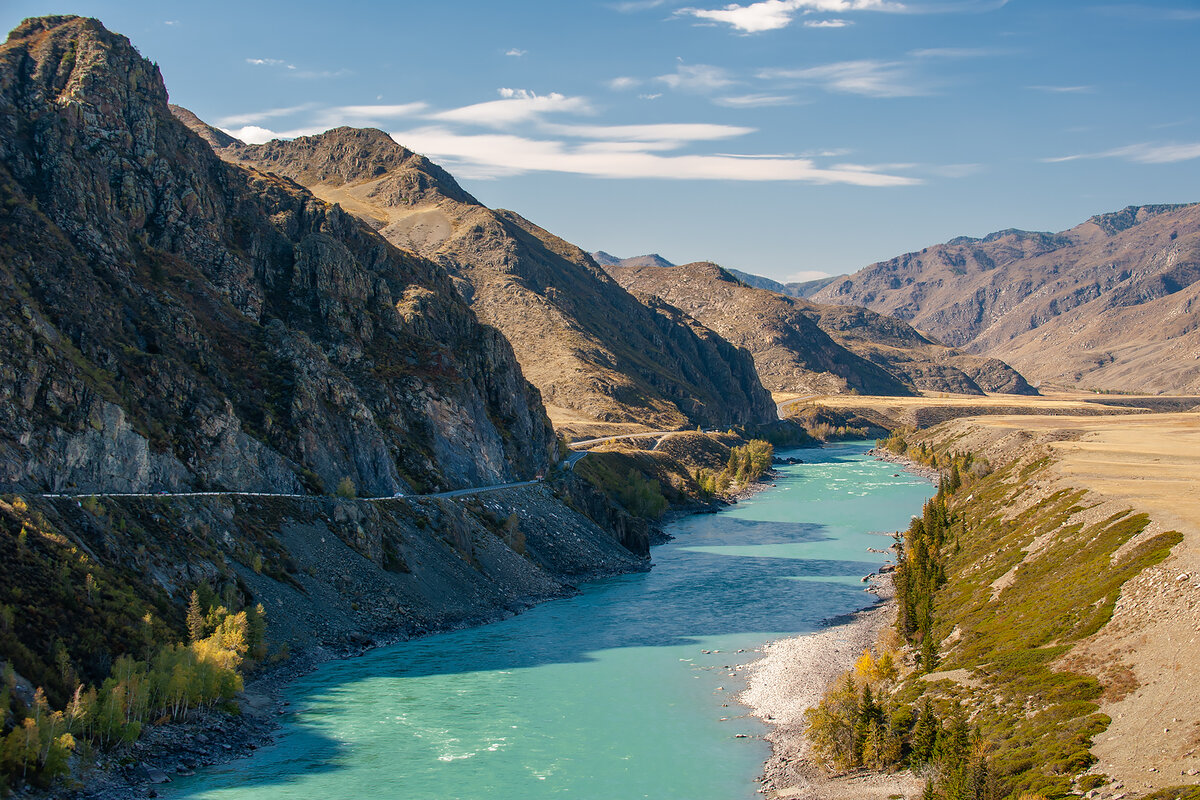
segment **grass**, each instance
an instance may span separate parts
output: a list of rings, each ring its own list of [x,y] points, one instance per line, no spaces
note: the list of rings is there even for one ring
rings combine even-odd
[[[1077,791],[1079,775],[1095,761],[1089,749],[1095,736],[1106,729],[1111,720],[1099,711],[1098,701],[1106,691],[1128,692],[1128,676],[1116,668],[1093,675],[1064,670],[1063,665],[1074,644],[1098,631],[1110,620],[1123,585],[1143,570],[1162,561],[1183,538],[1175,531],[1144,539],[1114,563],[1115,552],[1146,529],[1150,517],[1126,510],[1089,524],[1078,521],[1086,500],[1083,490],[1059,490],[1014,514],[1029,486],[1043,477],[1050,460],[1038,459],[1026,464],[1011,463],[956,495],[951,502],[953,539],[945,546],[947,582],[935,595],[933,638],[943,643],[938,670],[967,669],[979,689],[943,681],[931,686],[911,677],[896,697],[911,702],[925,692],[964,703],[981,735],[992,746],[991,769],[1002,785],[1001,797],[1037,792],[1053,799]],[[944,444],[933,450],[949,453]]]

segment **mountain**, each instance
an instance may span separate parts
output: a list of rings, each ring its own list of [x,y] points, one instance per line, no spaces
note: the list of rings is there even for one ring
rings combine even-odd
[[[674,265],[658,254],[654,253],[622,259],[616,257],[604,251],[598,251],[589,255],[602,267],[615,266],[646,266],[669,267]]]
[[[730,268],[724,268],[732,275],[742,282],[751,287],[763,289],[793,297],[804,298],[809,297],[838,278],[833,276],[802,282],[781,283],[772,279]]]
[[[391,245],[361,221],[286,178],[227,163],[172,114],[158,69],[95,19],[57,16],[24,21],[0,48],[0,466],[0,722],[6,730],[47,723],[49,712],[32,697],[35,686],[60,710],[82,682],[120,699],[124,692],[102,684],[123,655],[145,661],[190,639],[184,616],[194,589],[223,614],[269,607],[263,645],[278,654],[316,646],[342,647],[505,617],[597,576],[647,569],[649,531],[571,474],[455,500],[422,494],[531,479],[549,467],[557,444],[537,391],[524,379],[512,348],[500,332],[479,322],[442,266]],[[0,763],[0,785],[17,789],[27,770]]]
[[[510,211],[489,209],[465,192],[445,170],[399,145],[382,131],[340,128],[320,135],[258,145],[233,145],[217,151],[225,160],[289,178],[368,223],[394,244],[430,258],[449,271],[459,289],[482,321],[499,329],[512,344],[525,375],[538,387],[551,415],[558,425],[587,427],[605,423],[658,428],[755,424],[773,419],[774,408],[755,371],[752,357],[715,336],[706,334],[671,309],[647,307],[615,283],[589,255]]]
[[[1032,379],[1089,388],[1188,393],[1200,389],[1200,204],[1131,206],[1114,213],[1098,215],[1067,231],[1056,233],[1003,230],[979,239],[963,237],[867,267],[826,286],[812,298],[818,302],[861,305],[900,318],[953,346],[1005,360]]]
[[[0,182],[4,296],[0,366],[10,378],[0,411],[0,487],[7,491],[50,488],[101,491],[224,489],[289,492],[351,480],[365,494],[469,486],[530,476],[546,467],[553,436],[537,394],[524,380],[510,346],[497,331],[479,324],[441,267],[388,245],[356,219],[283,178],[227,165],[170,113],[160,75],[128,43],[93,20],[55,17],[28,21],[15,31],[0,54]]]
[[[853,389],[865,394],[902,395],[921,390],[977,394],[987,391],[1033,393],[1022,377],[1000,361],[968,355],[928,339],[903,322],[859,307],[825,306],[747,285],[714,263],[700,262],[671,268],[637,267],[609,267],[609,271],[625,287],[659,296],[754,354],[756,364],[766,386],[774,391],[802,393],[837,393]]]

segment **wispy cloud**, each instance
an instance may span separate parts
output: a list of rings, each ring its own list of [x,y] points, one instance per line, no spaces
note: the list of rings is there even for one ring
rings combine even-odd
[[[917,59],[958,59],[982,57],[995,55],[996,51],[980,48],[940,47],[942,48],[928,48],[909,51],[908,55]]]
[[[756,132],[755,128],[719,124],[697,123],[662,123],[658,124],[622,125],[605,126],[593,125],[544,124],[541,129],[553,134],[578,138],[640,142],[656,142],[665,141],[676,142],[707,141],[731,138]]]
[[[182,23],[178,20],[165,20],[162,24],[169,26],[178,26]]]
[[[438,160],[463,177],[481,179],[537,172],[556,172],[607,178],[749,181],[784,181],[876,187],[907,186],[923,182],[907,164],[868,164],[848,162],[846,149],[828,148],[802,153],[729,152],[732,143],[757,132],[754,127],[700,122],[606,125],[563,119],[563,115],[582,115],[595,113],[587,98],[535,93],[525,89],[499,89],[500,99],[444,110],[432,109],[424,102],[330,106],[300,105],[226,116],[220,120],[225,131],[248,143],[315,134],[339,125],[383,124],[403,118],[424,120],[390,135],[403,145]],[[763,104],[786,98],[763,95],[721,99]],[[273,120],[287,120],[277,131],[266,126]],[[717,141],[722,152],[712,152]]]
[[[527,54],[528,51],[526,50],[515,48],[511,48],[505,52],[505,56],[516,57],[521,57]]]
[[[1186,161],[1200,158],[1200,142],[1192,143],[1170,143],[1166,144],[1150,143],[1139,143],[1094,153],[1085,153],[1041,159],[1045,163],[1059,163],[1079,160],[1116,158],[1143,164],[1165,164]]]
[[[865,59],[839,62],[801,69],[767,69],[757,73],[760,78],[820,86],[828,91],[877,97],[904,97],[930,94],[929,90],[918,83],[912,74],[909,65],[903,62]]]
[[[834,18],[833,19],[813,20],[807,20],[803,23],[805,27],[812,28],[843,28],[854,24],[851,20]]]
[[[643,93],[638,95],[638,99],[647,101],[659,99],[663,96],[661,92],[656,93]]]
[[[508,134],[465,135],[442,127],[426,127],[394,133],[393,138],[410,148],[449,164],[455,172],[466,177],[486,178],[542,171],[562,172],[608,178],[764,181],[795,181],[822,184],[840,183],[868,187],[904,186],[920,183],[919,179],[879,172],[854,165],[823,167],[810,158],[743,158],[727,155],[665,155],[650,148],[637,149],[629,142],[591,142],[575,145],[556,140],[537,139]]]
[[[637,78],[626,76],[620,76],[607,81],[606,86],[615,91],[623,91],[638,87],[642,84],[641,80]]]
[[[676,11],[676,15],[693,17],[711,22],[726,24],[743,33],[751,34],[780,29],[789,26],[796,15],[815,12],[840,13],[855,11],[903,11],[907,7],[902,3],[891,0],[761,0],[747,5],[730,4],[717,9],[684,8]]]
[[[793,96],[762,93],[750,93],[752,94],[718,97],[713,99],[713,103],[722,106],[733,108],[751,108],[794,104],[796,100]]]
[[[523,89],[502,88],[498,90],[502,99],[475,104],[429,115],[436,120],[501,128],[533,120],[550,113],[564,113],[585,114],[593,112],[590,104],[583,97],[570,97],[557,93],[542,95]]]
[[[674,73],[658,76],[657,80],[665,84],[672,89],[677,90],[706,92],[721,89],[736,83],[725,68],[702,64],[690,65],[680,64]]]
[[[1032,85],[1025,88],[1031,90],[1052,93],[1089,93],[1094,91],[1094,87],[1087,85]]]
[[[256,124],[267,120],[291,116],[317,108],[315,103],[305,103],[300,105],[261,110],[226,116],[218,119],[217,124],[221,127],[237,127]]]
[[[255,66],[273,67],[274,68],[281,67],[285,70],[284,74],[289,78],[304,79],[313,79],[342,77],[354,74],[352,70],[345,68],[341,68],[334,70],[321,70],[302,68],[283,59],[260,57],[245,58],[245,63]]]

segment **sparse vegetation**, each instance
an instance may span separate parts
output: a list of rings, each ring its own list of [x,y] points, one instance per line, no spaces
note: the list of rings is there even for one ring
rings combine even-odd
[[[899,730],[901,756],[882,769],[916,766],[929,778],[926,799],[1013,798],[1034,794],[1060,798],[1073,790],[1076,777],[1094,762],[1089,744],[1110,722],[1098,709],[1097,700],[1108,687],[1095,677],[1068,671],[1063,660],[1073,644],[1097,631],[1109,619],[1123,583],[1162,559],[1182,537],[1172,532],[1147,539],[1114,563],[1112,554],[1146,528],[1148,517],[1126,512],[1086,525],[1075,521],[1083,492],[1059,490],[1013,516],[1012,499],[1049,467],[1046,459],[1011,464],[994,473],[985,462],[898,430],[879,445],[943,470],[939,490],[906,531],[896,574],[898,606],[897,633],[908,645],[909,672],[893,684],[870,684],[884,734],[892,730],[894,716],[913,727]],[[826,742],[846,741],[845,726],[863,719],[862,679],[855,676],[858,716],[849,715],[849,688],[845,680],[832,688],[812,734]],[[871,764],[876,750],[837,749],[825,743],[829,764],[840,769]],[[1119,692],[1128,680],[1119,669],[1105,673]],[[878,740],[892,756],[896,744]],[[962,486],[970,486],[969,499],[961,500]],[[1034,540],[1040,543],[1034,557],[1028,556]],[[937,677],[967,674],[966,680]]]

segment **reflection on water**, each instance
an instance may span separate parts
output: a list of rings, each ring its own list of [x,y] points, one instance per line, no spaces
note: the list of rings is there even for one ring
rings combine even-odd
[[[821,622],[869,604],[860,577],[877,568],[890,541],[874,533],[902,528],[932,492],[929,484],[864,456],[866,444],[844,444],[793,453],[811,463],[781,467],[777,486],[718,514],[693,516],[670,526],[675,541],[654,549],[654,570],[588,584],[576,598],[547,603],[505,622],[426,638],[374,651],[361,658],[328,664],[289,689],[293,712],[274,745],[249,758],[172,784],[169,797],[268,800],[293,797],[498,800],[552,797],[723,800],[756,797],[754,780],[768,751],[759,727],[731,697],[742,685],[737,670],[767,638],[817,629]]]

